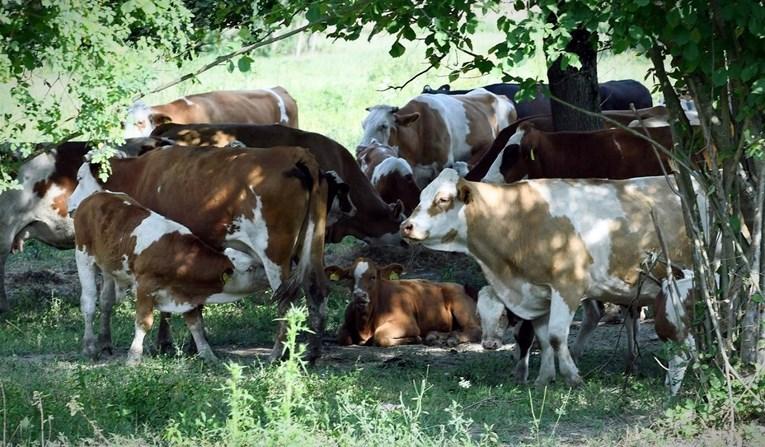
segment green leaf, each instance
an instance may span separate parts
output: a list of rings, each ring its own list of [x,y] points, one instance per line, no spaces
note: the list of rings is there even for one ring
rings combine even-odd
[[[761,304],[765,302],[765,299],[764,299],[762,294],[758,292],[756,293],[754,293],[751,297],[752,302],[759,304]]]
[[[408,26],[407,26],[402,30],[402,34],[404,38],[410,41],[415,40],[416,38],[416,34],[412,28]]]
[[[683,57],[686,62],[695,66],[698,61],[699,55],[699,50],[698,46],[694,44],[686,45],[683,52]]]
[[[312,3],[309,7],[307,11],[305,16],[309,23],[314,23],[319,22],[322,18],[320,7],[318,3]]]
[[[753,64],[746,66],[741,72],[740,77],[743,82],[746,82],[755,77],[759,67],[755,64]]]
[[[393,58],[399,57],[404,54],[405,50],[405,48],[398,40],[394,42],[390,50],[389,49],[389,53]]]
[[[449,81],[450,83],[456,81],[459,77],[460,74],[459,71],[452,71],[448,76]]]
[[[240,72],[245,73],[245,72],[249,72],[251,69],[251,64],[253,61],[253,59],[247,55],[243,55],[238,61],[237,65]]]

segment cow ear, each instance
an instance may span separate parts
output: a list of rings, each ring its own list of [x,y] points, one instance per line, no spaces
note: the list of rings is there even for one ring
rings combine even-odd
[[[420,118],[420,112],[414,112],[414,113],[402,115],[398,114],[399,113],[394,114],[396,124],[403,126],[409,126]]]
[[[341,279],[349,277],[349,271],[340,267],[335,265],[327,266],[324,270],[327,277],[332,281],[338,281]]]
[[[472,190],[470,184],[461,178],[457,184],[457,199],[465,204],[469,204],[472,199]]]
[[[390,209],[390,213],[391,217],[396,218],[400,216],[403,211],[404,207],[402,201],[398,198],[395,203],[392,203],[388,204]]]
[[[152,124],[156,127],[166,123],[172,122],[172,121],[171,117],[165,114],[159,113],[154,113],[150,115],[149,119]]]
[[[398,280],[400,275],[404,272],[404,268],[401,264],[393,263],[381,268],[381,276],[390,280]]]

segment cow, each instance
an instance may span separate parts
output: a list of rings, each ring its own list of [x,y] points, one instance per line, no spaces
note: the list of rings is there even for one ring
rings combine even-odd
[[[599,93],[601,110],[630,110],[633,104],[636,109],[652,107],[652,100],[649,90],[636,80],[616,80],[599,83]],[[536,96],[531,100],[515,101],[515,95],[520,89],[520,85],[513,83],[495,83],[481,88],[498,95],[503,95],[514,101],[518,118],[524,118],[534,115],[548,115],[552,114],[550,100],[543,92],[547,88],[547,84],[538,84]],[[450,85],[446,84],[434,90],[427,85],[423,90],[422,94],[445,94],[449,95],[464,94],[474,90],[451,90]]]
[[[552,115],[535,115],[524,118],[520,118],[501,131],[493,143],[490,149],[477,160],[473,160],[468,164],[473,167],[465,177],[469,181],[480,181],[487,173],[490,167],[507,144],[509,139],[514,135],[520,125],[526,122],[533,124],[537,130],[545,132],[555,132]],[[626,110],[602,111],[603,116],[614,120],[623,126],[629,126],[635,119],[640,119],[644,122],[654,122],[660,119],[668,119],[668,112],[662,105],[634,111]],[[603,120],[604,129],[617,127],[611,121]],[[649,127],[659,127],[657,126],[645,126]]]
[[[492,183],[508,183],[527,178],[587,178],[624,179],[636,177],[659,175],[670,171],[669,158],[665,153],[654,148],[649,141],[624,129],[609,129],[586,132],[543,132],[536,129],[532,124],[522,123],[490,167],[482,181]],[[672,148],[672,136],[668,128],[653,128],[647,130],[649,136],[666,148]]]
[[[341,182],[348,185],[349,204],[338,203],[337,217],[331,218],[327,228],[327,242],[336,243],[348,235],[376,244],[400,244],[398,228],[402,219],[403,205],[398,202],[387,204],[381,199],[370,182],[361,171],[350,152],[337,142],[321,134],[294,129],[279,125],[197,124],[188,125],[165,124],[154,130],[153,137],[161,137],[173,140],[179,145],[202,145],[225,146],[236,140],[250,147],[297,146],[308,149],[317,160],[321,169],[326,172],[335,174]],[[335,200],[341,200],[342,196]]]
[[[382,199],[387,203],[394,203],[399,199],[402,203],[407,217],[412,211],[419,201],[420,188],[416,184],[411,166],[406,160],[400,157],[398,148],[378,143],[374,140],[370,145],[356,147],[356,157],[362,171],[369,179]]]
[[[165,104],[150,106],[139,100],[129,108],[127,118],[124,124],[124,138],[147,137],[160,124],[171,122],[180,124],[199,123],[237,123],[260,124],[280,124],[294,128],[298,128],[298,112],[297,103],[285,89],[278,87],[250,90],[214,91],[186,96]]]
[[[72,220],[67,213],[68,198],[77,186],[76,174],[87,152],[96,147],[95,143],[80,141],[64,142],[53,149],[35,156],[20,167],[17,176],[21,188],[8,190],[0,193],[0,311],[7,311],[9,307],[4,285],[5,262],[10,253],[23,250],[25,240],[31,238],[60,249],[70,249],[74,247],[74,229]],[[161,141],[137,139],[129,142],[118,149],[128,154],[135,154],[142,150]]]
[[[253,258],[256,277],[253,291],[269,285],[274,291],[274,299],[279,302],[279,313],[284,313],[302,285],[307,298],[312,329],[310,359],[319,357],[321,334],[324,322],[326,287],[323,269],[323,253],[327,200],[327,186],[315,159],[308,150],[297,147],[227,149],[171,146],[149,152],[137,158],[113,158],[108,162],[112,173],[104,183],[93,175],[94,166],[85,162],[78,171],[78,185],[69,202],[70,209],[75,209],[83,199],[95,191],[107,190],[126,193],[147,208],[185,226],[203,241],[218,251],[233,247]],[[275,359],[282,355],[282,337],[285,326],[281,323],[271,358]]]
[[[409,162],[413,170],[418,187],[423,187],[445,167],[452,167],[457,162],[465,162],[488,149],[498,133],[517,117],[512,101],[503,96],[495,95],[483,89],[476,89],[464,95],[418,95],[401,108],[388,105],[379,105],[367,108],[369,113],[362,123],[364,133],[359,146],[367,146],[374,140],[382,144],[399,147],[400,156]]]
[[[97,298],[97,270],[102,271],[104,278],[102,288],[132,289],[136,299],[135,335],[128,354],[128,364],[136,364],[141,361],[144,337],[151,330],[154,307],[164,312],[183,313],[188,327],[195,341],[200,357],[208,361],[215,361],[216,357],[205,338],[202,326],[200,305],[238,301],[252,291],[252,285],[255,281],[252,257],[233,248],[226,248],[223,253],[216,251],[197,237],[186,227],[149,210],[124,193],[94,192],[73,208],[76,239],[75,257],[82,290],[81,305],[85,318],[84,352],[92,356],[96,351],[96,342],[93,332],[92,322]],[[102,308],[111,309],[113,303],[102,303]],[[111,293],[102,293],[103,297],[111,297]]]
[[[490,286],[479,298],[478,307],[483,332],[492,332],[505,306],[522,319],[531,320],[542,350],[541,367],[535,384],[543,386],[556,377],[555,358],[557,353],[560,370],[569,386],[581,383],[579,372],[570,354],[567,343],[569,328],[575,312],[583,299],[596,297],[601,300],[627,306],[651,304],[659,288],[650,281],[640,281],[640,267],[646,252],[657,252],[661,250],[651,214],[653,209],[671,260],[681,263],[691,262],[691,246],[685,231],[680,198],[672,192],[671,180],[663,176],[647,177],[619,181],[595,179],[535,179],[500,185],[465,181],[454,170],[446,169],[422,191],[419,205],[401,227],[402,236],[409,241],[435,250],[463,252],[472,256],[480,266]],[[662,275],[663,266],[657,266],[657,275]]]
[[[381,266],[366,258],[357,258],[349,269],[330,265],[324,270],[330,279],[351,279],[352,299],[345,310],[345,319],[338,333],[338,343],[342,345],[361,344],[389,347],[404,344],[430,344],[445,343],[449,346],[470,342],[478,342],[481,337],[481,329],[476,313],[475,300],[469,296],[464,286],[453,283],[439,283],[422,280],[397,280],[398,276],[403,272],[403,266],[396,264]]]

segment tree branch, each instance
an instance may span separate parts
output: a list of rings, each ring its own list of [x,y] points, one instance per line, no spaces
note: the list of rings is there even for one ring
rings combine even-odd
[[[160,92],[199,75],[238,56],[248,53],[256,49],[290,37],[304,31],[315,24],[313,24],[307,24],[293,30],[243,47],[236,51],[220,56],[213,61],[194,71],[186,74],[172,81],[162,85],[150,91],[141,93],[133,97],[134,102],[148,95]]]

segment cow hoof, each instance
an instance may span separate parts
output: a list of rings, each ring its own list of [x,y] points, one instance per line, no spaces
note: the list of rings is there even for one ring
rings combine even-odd
[[[213,365],[221,363],[220,362],[220,361],[217,357],[212,350],[210,350],[199,354],[199,356],[205,363]]]
[[[514,377],[514,381],[519,384],[525,384],[527,383],[528,375],[528,369],[526,368],[516,368],[513,375]]]
[[[450,348],[452,348],[457,347],[460,343],[458,338],[454,337],[448,337],[446,341],[446,346]]]
[[[576,375],[576,376],[569,378],[566,379],[566,383],[569,387],[573,388],[577,388],[583,385],[583,381],[579,375]]]
[[[113,347],[111,343],[105,343],[100,345],[99,351],[99,355],[103,355],[112,356],[114,355],[114,352]]]
[[[437,335],[433,334],[429,334],[425,337],[424,342],[424,344],[430,346],[438,345],[442,342],[441,338]]]
[[[157,347],[157,353],[161,355],[174,355],[175,351],[174,346],[172,342],[161,342]]]

